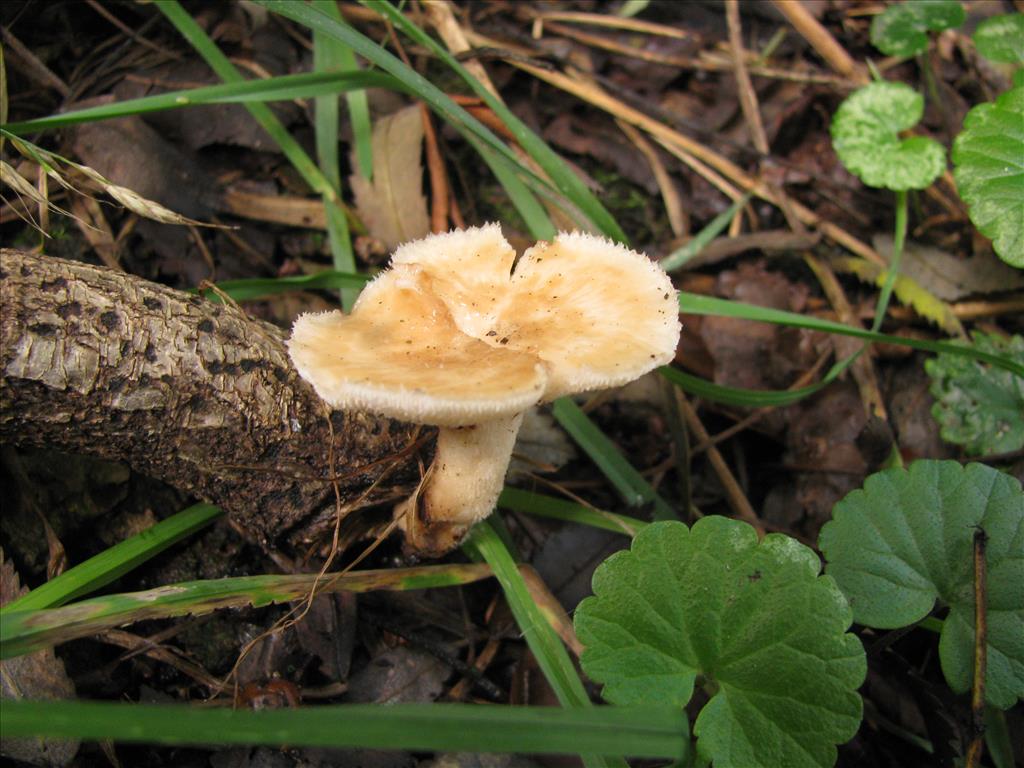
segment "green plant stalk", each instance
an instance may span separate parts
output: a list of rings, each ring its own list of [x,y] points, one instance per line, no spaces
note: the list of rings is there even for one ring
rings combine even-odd
[[[356,52],[404,82],[454,127],[465,133],[472,133],[503,155],[517,168],[533,189],[555,188],[522,165],[514,153],[491,132],[435,86],[375,43],[351,28],[337,23],[315,9],[300,3],[284,2],[280,0],[256,0],[262,5],[279,14],[312,28],[318,28],[347,43]],[[390,20],[399,29],[421,44],[426,46],[468,82],[503,120],[523,148],[551,178],[558,190],[586,215],[607,235],[624,242],[626,238],[615,221],[580,180],[551,149],[466,71],[455,58],[389,3],[376,1],[368,6]]]
[[[499,496],[498,507],[537,516],[581,524],[632,537],[649,524],[646,521],[597,509],[545,495],[530,492],[515,488],[506,487]]]
[[[513,166],[475,137],[467,137],[490,168],[495,177],[508,195],[510,200],[523,218],[532,236],[540,240],[552,240],[557,234],[557,229],[552,222],[547,212],[530,189],[517,175]]]
[[[339,192],[284,127],[265,103],[252,103],[245,106],[267,132],[311,188],[324,197],[329,229],[333,226],[339,238],[337,220],[344,215]],[[157,6],[221,79],[227,82],[241,82],[244,77],[176,0],[157,0]],[[350,272],[356,272],[355,263],[350,241],[347,246],[342,242],[334,252],[336,268]]]
[[[217,288],[236,301],[243,301],[259,299],[269,296],[291,291],[334,289],[351,289],[358,292],[370,281],[371,277],[332,270],[327,270],[309,275],[293,276],[274,278],[247,278],[223,281],[216,283]],[[221,302],[220,296],[212,292],[204,292],[205,297],[212,301]],[[194,293],[199,293],[198,289],[190,289]]]
[[[174,91],[51,115],[46,117],[0,125],[0,130],[21,136],[35,132],[108,119],[211,104],[284,101],[300,98],[311,98],[345,92],[350,95],[366,88],[381,88],[403,92],[407,89],[398,79],[381,72],[318,72],[287,75],[258,80],[248,80]]]
[[[526,168],[522,168],[516,155],[496,135],[429,81],[373,41],[346,24],[341,24],[306,4],[276,0],[254,0],[272,11],[314,30],[319,30],[348,45],[353,51],[400,80],[407,91],[426,102],[446,121],[465,135],[474,135],[508,160],[514,167],[520,167],[523,176],[534,189],[546,188],[555,191],[551,185]]]
[[[315,113],[314,124],[317,155],[320,168],[333,189],[340,193],[341,183],[338,147],[339,125],[339,101],[337,95],[318,97],[315,101]],[[354,269],[355,262],[350,235],[345,217],[326,195],[324,199],[328,237],[335,270]],[[348,48],[322,33],[313,31],[313,67],[317,72],[341,70],[344,65],[346,52],[352,57]],[[334,0],[314,0],[313,5],[326,14],[340,21],[341,15]],[[340,292],[341,303],[346,312],[350,311],[358,293],[344,287]]]
[[[389,2],[371,2],[360,0],[361,4],[371,8],[389,20],[413,39],[430,50],[459,75],[502,121],[513,135],[518,143],[552,180],[560,192],[585,214],[588,218],[603,234],[621,243],[628,244],[628,240],[615,219],[586,186],[580,177],[567,166],[560,156],[551,149],[548,144],[535,134],[482,83],[470,73],[449,51],[408,19]]]
[[[895,227],[892,255],[890,262],[876,307],[875,315],[871,328],[871,332],[878,332],[882,326],[897,277],[899,273],[907,228],[908,210],[908,194],[906,190],[896,190]]]
[[[31,702],[6,700],[0,711],[0,723],[5,739],[42,736],[166,744],[309,746],[397,750],[579,754],[582,749],[596,748],[615,755],[668,759],[681,759],[687,750],[688,729],[684,712],[672,707],[570,709],[452,704],[339,705],[256,711],[190,706],[74,701]]]
[[[356,170],[364,179],[371,180],[373,175],[372,129],[366,90],[348,91],[346,95],[356,159]],[[321,32],[314,31],[314,56],[318,47],[323,50],[330,52],[331,63],[337,66],[342,72],[358,73],[360,69],[354,53],[349,46],[338,42]],[[314,6],[340,24],[346,24],[334,0],[315,0]],[[337,186],[341,187],[339,178]]]
[[[905,337],[894,336],[811,316],[692,293],[681,292],[679,298],[680,312],[698,315],[713,315],[746,319],[843,335],[874,342],[889,343],[934,353],[944,352],[989,363],[1020,376],[1024,376],[1024,366],[1006,358],[978,350],[970,346]]]
[[[186,509],[140,533],[125,540],[72,568],[0,609],[0,615],[57,607],[73,599],[103,587],[169,547],[208,525],[222,515],[220,508],[207,504],[197,504]]]
[[[749,201],[752,193],[746,193],[726,210],[719,214],[694,237],[682,246],[668,255],[659,262],[661,267],[666,271],[673,271],[683,266],[694,258],[716,237],[729,226],[733,219]]]
[[[666,520],[679,519],[674,510],[653,488],[591,420],[568,398],[560,398],[552,405],[552,414],[559,423],[595,463],[616,489],[626,504],[633,507],[648,503],[653,504],[653,515],[656,520]]]
[[[314,587],[320,592],[392,590],[397,591],[455,586],[491,577],[491,570],[485,565],[454,565],[360,571],[319,577],[315,574],[251,576],[177,583],[141,592],[108,595],[74,603],[60,608],[11,612],[0,612],[0,658],[8,658],[60,643],[87,636],[128,623],[148,619],[163,619],[186,615],[200,615],[224,608],[253,607],[305,599]]]
[[[492,569],[501,586],[507,602],[529,647],[562,706],[568,709],[592,709],[592,703],[561,640],[533,599],[521,573],[505,545],[489,522],[485,520],[475,526],[464,546],[469,552],[482,558]],[[593,754],[596,745],[586,744],[589,754],[582,755],[586,768],[628,768],[623,761]],[[608,754],[620,754],[616,751]]]

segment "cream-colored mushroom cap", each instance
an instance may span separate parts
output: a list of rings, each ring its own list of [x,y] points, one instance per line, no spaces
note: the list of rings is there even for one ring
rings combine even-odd
[[[676,293],[666,273],[643,255],[599,237],[578,233],[560,234],[551,242],[538,243],[515,262],[514,251],[501,235],[498,224],[428,237],[399,247],[390,268],[366,288],[348,317],[339,312],[299,316],[288,345],[297,369],[334,408],[359,408],[406,420],[443,426],[465,426],[521,412],[531,405],[566,394],[623,384],[672,359],[680,333]]]
[[[409,269],[397,267],[381,275],[364,289],[348,317],[337,311],[299,315],[287,346],[297,370],[329,405],[336,408],[365,410],[412,422],[443,426],[466,426],[522,412],[542,398],[546,381],[545,371],[534,356],[491,347],[458,331],[442,301],[425,293]]]

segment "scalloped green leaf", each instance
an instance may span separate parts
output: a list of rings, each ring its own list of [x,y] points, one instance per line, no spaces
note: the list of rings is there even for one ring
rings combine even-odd
[[[974,34],[973,39],[978,52],[986,58],[992,61],[1007,63],[1024,63],[1024,13],[1015,13],[990,17],[979,24]]]
[[[921,460],[904,469],[889,469],[867,477],[863,488],[851,492],[833,508],[833,520],[823,526],[818,542],[827,562],[826,570],[848,597],[857,623],[885,629],[907,626],[927,616],[937,602],[949,607],[939,644],[940,664],[951,688],[961,694],[971,687],[974,636],[973,537],[979,526],[986,534],[988,649],[986,699],[992,705],[1006,710],[1024,695],[1024,494],[1017,479],[977,462],[965,466],[953,461]]]
[[[872,44],[888,56],[913,56],[926,50],[928,45],[928,33],[958,27],[964,22],[965,13],[961,3],[953,0],[915,0],[889,6],[882,13],[875,16],[871,24],[870,35]]]
[[[858,89],[841,104],[833,118],[831,133],[834,148],[843,165],[869,186],[885,188],[895,191],[926,188],[946,169],[945,149],[931,138],[916,136],[901,140],[899,133],[914,127],[922,117],[924,104],[922,96],[905,84],[893,82],[875,82]]]
[[[1024,377],[953,355],[940,354],[924,363],[932,382],[930,390],[936,401],[932,408],[932,414],[940,426],[943,440],[964,446],[969,453],[979,455],[1005,453],[1024,448]],[[974,333],[973,343],[976,348],[1024,363],[1024,337],[1017,335],[1009,339],[982,333]]]
[[[954,176],[961,196],[968,206],[971,219],[981,233],[992,239],[994,250],[1004,261],[1018,268],[1024,268],[1024,85],[1019,85],[1000,95],[995,102],[975,106],[966,116],[963,129],[954,142],[952,156],[955,167]]]
[[[712,696],[695,722],[699,754],[718,768],[805,768],[834,765],[837,744],[849,740],[858,729],[863,704],[856,690],[866,675],[865,654],[858,638],[846,632],[852,620],[849,607],[833,580],[819,575],[820,561],[813,551],[789,537],[771,533],[760,544],[752,526],[715,515],[701,519],[691,528],[674,521],[652,523],[635,537],[630,550],[614,554],[596,570],[593,581],[595,595],[582,601],[575,614],[575,628],[585,647],[580,664],[592,679],[604,685],[603,697],[614,704],[667,703],[685,706],[699,677]]]

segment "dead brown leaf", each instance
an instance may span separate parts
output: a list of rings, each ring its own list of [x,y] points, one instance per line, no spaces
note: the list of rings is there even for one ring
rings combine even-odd
[[[353,174],[350,178],[358,213],[367,227],[370,235],[383,241],[390,250],[404,242],[421,238],[431,231],[426,199],[422,191],[422,147],[424,132],[420,107],[413,105],[376,121],[372,137],[373,165],[373,181],[368,181],[359,174]]]
[[[54,700],[75,698],[74,685],[66,673],[63,662],[56,658],[51,648],[31,654],[0,661],[0,698],[10,700]],[[76,755],[80,742],[75,740],[32,738],[0,740],[0,755],[38,766],[67,766]],[[19,575],[0,549],[0,608],[27,592],[27,588],[21,587]]]
[[[960,259],[941,249],[907,241],[905,245],[900,270],[940,299],[951,301],[975,294],[987,294],[1024,288],[1024,274],[999,260],[993,254],[979,253],[968,259]],[[876,235],[872,241],[875,249],[887,259],[891,259],[893,240],[889,235]]]

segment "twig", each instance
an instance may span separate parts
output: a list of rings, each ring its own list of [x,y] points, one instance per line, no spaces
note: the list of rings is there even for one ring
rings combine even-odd
[[[967,751],[966,760],[966,768],[976,768],[980,763],[984,745],[985,721],[985,694],[987,655],[987,585],[986,554],[987,534],[979,525],[974,534],[973,541],[975,617],[973,672],[971,696],[972,738]]]
[[[460,25],[456,20],[451,5],[445,0],[423,0],[422,5],[427,16],[450,51],[456,54],[469,51],[472,47]],[[491,80],[486,70],[481,62],[475,59],[470,59],[463,62],[466,69],[489,91],[501,101],[501,96]]]
[[[550,71],[521,62],[514,61],[509,63],[560,89],[572,94],[652,134],[667,148],[674,146],[706,164],[745,190],[775,205],[781,205],[777,192],[761,181],[754,178],[730,160],[711,149],[615,98],[593,83],[585,81],[584,75],[569,67],[568,74]],[[887,262],[872,248],[833,223],[824,219],[798,202],[789,200],[792,211],[805,226],[818,228],[827,238],[880,266],[887,267]]]
[[[11,53],[23,63],[26,75],[38,84],[55,89],[63,98],[68,98],[70,94],[70,89],[68,85],[39,59],[16,37],[9,30],[6,26],[0,26],[0,34],[5,45],[9,48]]]
[[[86,3],[95,11],[125,35],[138,44],[169,58],[175,60],[179,60],[183,57],[177,53],[164,48],[150,41],[124,23],[119,20],[96,0],[86,0]]]
[[[664,164],[653,147],[635,127],[621,120],[616,120],[619,127],[644,156],[650,166],[660,191],[673,234],[677,237],[686,237],[689,233],[689,221],[679,193],[675,185],[672,181]]]
[[[827,264],[810,253],[805,253],[804,260],[814,273],[841,322],[856,327],[860,324],[834,272]],[[889,419],[873,364],[868,354],[862,354],[853,362],[851,369],[867,414],[874,415],[883,420]],[[840,342],[836,344],[837,357],[844,357],[854,351],[860,343],[846,344]],[[839,342],[837,337],[833,343]]]
[[[764,155],[770,154],[766,132],[760,115],[758,101],[745,64],[740,15],[738,0],[726,0],[726,14],[735,73],[739,94],[740,105],[749,129],[754,146]]]
[[[694,456],[706,451],[738,433],[750,427],[775,410],[777,406],[766,406],[756,410],[731,426],[693,447],[690,453]],[[831,352],[827,351],[819,357],[817,361],[806,371],[797,378],[787,389],[794,390],[809,385],[819,372],[831,355]]]
[[[799,0],[772,0],[773,4],[791,24],[833,69],[841,75],[852,78],[862,84],[867,82],[866,76],[859,71],[854,60],[826,29],[810,14]]]
[[[757,530],[759,537],[763,537],[766,532],[763,525],[717,447],[711,446],[707,450],[709,460],[724,488],[729,505],[737,515],[750,524]],[[708,442],[710,437],[694,408],[685,397],[680,397],[678,401],[680,409],[691,432],[702,442]]]
[[[580,12],[552,11],[538,13],[533,17],[546,22],[550,20],[574,22],[627,30],[680,39],[692,38],[694,34],[678,28],[655,23],[639,19],[603,14]]]
[[[420,105],[424,131],[425,146],[431,189],[431,231],[436,234],[448,231],[449,205],[449,188],[447,174],[439,146],[430,111],[422,101]]]

